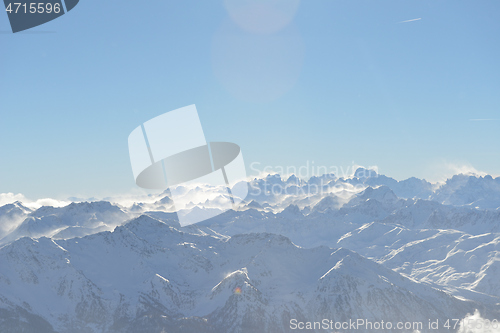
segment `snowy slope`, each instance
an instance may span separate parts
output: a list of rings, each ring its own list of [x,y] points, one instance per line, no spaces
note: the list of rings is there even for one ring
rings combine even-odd
[[[112,230],[118,225],[131,217],[118,207],[104,201],[90,203],[86,202],[78,203],[72,203],[64,207],[56,207],[44,206],[28,214],[21,215],[26,218],[13,230],[0,240],[0,245],[8,243],[25,236],[30,237],[40,237],[45,236],[57,239],[79,237],[90,234],[107,230]]]
[[[204,210],[219,211],[218,202],[225,195],[223,190],[200,185],[179,188],[177,192],[186,196],[176,208],[168,191],[133,198],[73,203],[65,207],[44,207],[34,210],[19,202],[0,207],[0,332],[220,332],[289,332],[289,320],[311,321],[326,318],[341,320],[361,318],[372,320],[426,321],[432,319],[462,318],[478,309],[485,318],[500,319],[500,195],[499,178],[458,175],[439,185],[414,178],[399,181],[366,169],[358,169],[351,178],[339,178],[331,174],[304,180],[293,175],[285,177],[275,174],[247,181],[251,193],[241,205],[203,222],[181,228],[174,209],[179,209],[188,214],[198,214]],[[214,195],[207,201],[197,201],[206,190]]]
[[[169,318],[172,331],[181,330],[177,321],[188,317],[190,325],[206,323],[204,330],[220,332],[289,332],[289,326],[281,318],[312,318],[323,317],[341,320],[345,317],[360,317],[376,320],[416,320],[420,318],[441,318],[464,316],[475,308],[485,309],[479,304],[459,300],[426,284],[419,283],[346,249],[333,250],[327,247],[304,249],[298,247],[285,237],[266,233],[241,235],[228,238],[186,233],[149,217],[142,216],[110,232],[104,232],[82,238],[56,241],[45,238],[35,239],[23,238],[0,249],[0,267],[3,267],[0,282],[3,297],[10,302],[9,310],[14,311],[18,307],[43,318],[58,332],[73,332],[85,329],[96,331],[112,332],[117,325],[122,325],[122,331],[133,329],[138,321],[155,331],[156,321]],[[242,293],[235,293],[236,288],[240,288]]]
[[[26,207],[20,202],[13,202],[15,203],[5,205],[0,208],[0,239],[1,239],[13,231],[27,216],[32,210]]]

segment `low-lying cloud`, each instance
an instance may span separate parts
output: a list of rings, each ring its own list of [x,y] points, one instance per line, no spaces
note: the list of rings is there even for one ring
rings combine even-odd
[[[463,319],[462,319],[460,323],[460,327],[457,333],[500,333],[500,323],[498,319],[494,320],[490,320],[482,317],[479,311],[477,309],[473,315],[468,315]]]

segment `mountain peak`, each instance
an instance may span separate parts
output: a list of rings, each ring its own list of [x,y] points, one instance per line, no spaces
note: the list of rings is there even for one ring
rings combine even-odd
[[[357,168],[354,174],[354,177],[360,179],[364,179],[377,177],[378,175],[377,171],[373,169],[363,168],[365,167],[361,167]]]
[[[297,205],[293,204],[291,204],[283,210],[280,214],[281,216],[285,217],[289,216],[296,217],[300,216],[302,217],[303,215],[300,209]]]
[[[328,210],[334,210],[339,209],[342,205],[343,203],[338,196],[330,195],[321,199],[312,209],[313,212],[318,212],[323,213],[327,211]]]

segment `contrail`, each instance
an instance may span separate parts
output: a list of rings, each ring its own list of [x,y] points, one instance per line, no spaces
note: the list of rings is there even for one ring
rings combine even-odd
[[[399,22],[397,23],[404,23],[416,21],[423,19],[421,18],[415,18],[417,19],[412,19]]]
[[[469,121],[496,121],[500,120],[500,119],[494,119],[490,118],[490,119],[485,118],[483,119],[469,119]]]

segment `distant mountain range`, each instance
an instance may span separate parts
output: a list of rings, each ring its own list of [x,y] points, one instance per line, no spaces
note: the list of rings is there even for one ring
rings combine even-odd
[[[331,174],[304,180],[294,176],[269,175],[248,180],[249,196],[237,207],[198,224],[180,227],[175,210],[195,214],[207,209],[215,210],[224,190],[201,185],[178,189],[190,199],[206,191],[215,192],[210,201],[173,203],[168,192],[128,199],[126,203],[114,198],[89,202],[78,200],[64,207],[35,207],[19,201],[0,207],[0,332],[231,332],[374,332],[366,327],[331,329],[294,330],[289,323],[329,320],[340,322],[354,320],[423,323],[421,328],[376,330],[383,332],[436,332],[428,328],[429,320],[445,323],[449,319],[462,319],[477,309],[484,318],[500,320],[500,178],[472,175],[456,175],[439,185],[415,178],[398,181],[366,169],[358,169],[352,178],[338,178]],[[458,332],[441,326],[438,332]]]

